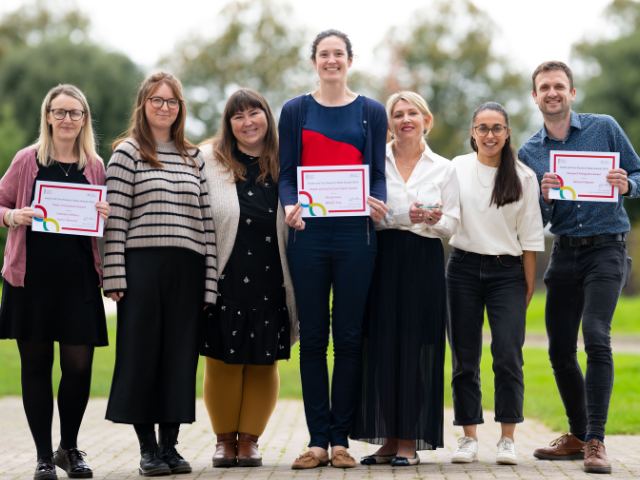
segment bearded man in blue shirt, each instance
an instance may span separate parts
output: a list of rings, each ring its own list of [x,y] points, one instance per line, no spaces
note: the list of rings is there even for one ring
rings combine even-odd
[[[519,159],[535,171],[541,186],[540,204],[544,223],[551,224],[550,230],[555,236],[550,263],[544,276],[547,292],[545,319],[549,343],[549,355],[556,381],[568,418],[570,432],[551,442],[550,446],[534,450],[535,458],[553,460],[584,459],[584,471],[591,473],[611,473],[611,468],[604,445],[605,428],[614,377],[614,369],[610,338],[611,323],[619,296],[630,276],[631,260],[627,256],[625,236],[631,227],[623,205],[624,198],[639,197],[640,173],[640,160],[623,130],[610,115],[577,114],[570,109],[575,96],[572,71],[565,63],[553,61],[541,64],[533,74],[533,98],[543,116],[544,126],[519,149]],[[620,152],[620,168],[608,171],[607,182],[619,189],[618,203],[551,200],[549,190],[561,187],[560,180],[550,171],[550,150],[605,152]],[[577,340],[581,321],[587,359],[587,371],[584,377],[577,359]]]

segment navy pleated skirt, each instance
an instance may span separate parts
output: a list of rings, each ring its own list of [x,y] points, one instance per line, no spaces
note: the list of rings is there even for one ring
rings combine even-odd
[[[407,231],[393,229],[378,232],[378,257],[369,292],[363,326],[363,345],[361,386],[350,438],[374,444],[383,444],[388,437],[415,441],[417,450],[432,450],[443,446],[443,419],[446,312],[446,296],[443,247],[440,239],[426,238]]]

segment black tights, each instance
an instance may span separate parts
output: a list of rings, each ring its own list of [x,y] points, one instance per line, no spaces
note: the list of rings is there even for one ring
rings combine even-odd
[[[21,361],[21,376],[23,404],[31,432],[35,441],[38,458],[52,454],[52,439],[51,430],[53,418],[53,400],[52,371],[54,356],[54,342],[34,342],[17,340]],[[60,445],[63,449],[76,448],[78,431],[89,399],[94,347],[89,345],[74,345],[60,344],[60,364],[62,375],[58,391],[58,407],[61,429],[61,438]]]

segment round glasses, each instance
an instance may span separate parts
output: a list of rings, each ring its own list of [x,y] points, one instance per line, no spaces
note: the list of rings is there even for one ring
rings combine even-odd
[[[76,109],[72,110],[67,110],[57,108],[59,109],[50,109],[49,112],[51,112],[54,118],[58,120],[64,120],[68,113],[72,121],[78,121],[82,118],[85,113],[84,111]]]
[[[151,97],[147,100],[149,100],[154,108],[158,109],[162,108],[165,102],[166,102],[169,109],[174,110],[180,107],[180,102],[177,98],[164,99],[160,97]]]
[[[493,132],[494,136],[499,137],[503,136],[507,131],[507,127],[500,124],[495,124],[492,128],[488,128],[486,125],[482,124],[481,125],[473,127],[477,135],[481,137],[484,137],[488,135],[491,130]]]

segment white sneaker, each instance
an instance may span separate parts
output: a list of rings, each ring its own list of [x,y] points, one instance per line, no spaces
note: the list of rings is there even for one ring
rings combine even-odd
[[[463,437],[458,439],[458,446],[451,460],[452,463],[470,463],[478,460],[478,440],[470,437]]]
[[[496,461],[498,464],[513,465],[518,465],[514,442],[510,439],[503,436],[497,444],[498,448],[498,452]]]

